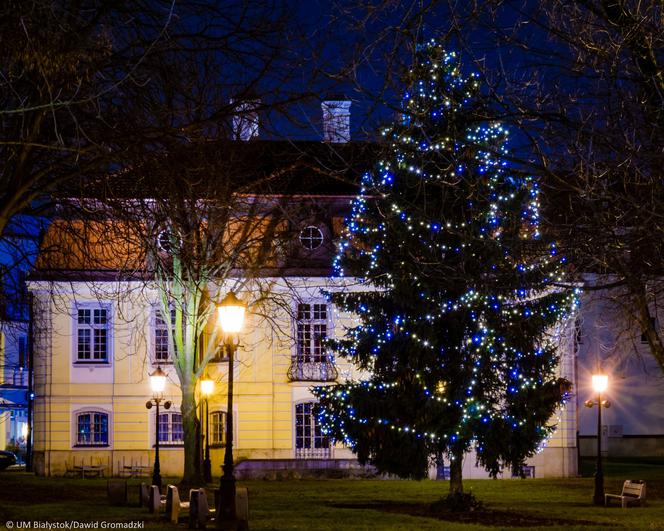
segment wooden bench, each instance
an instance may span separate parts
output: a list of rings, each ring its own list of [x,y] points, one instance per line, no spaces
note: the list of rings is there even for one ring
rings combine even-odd
[[[190,506],[189,502],[182,502],[180,499],[178,490],[175,485],[167,485],[166,504],[166,515],[170,522],[177,525],[179,519],[179,515],[182,510],[189,510]]]
[[[149,476],[150,472],[152,471],[153,467],[148,465],[124,465],[122,469],[123,473],[128,477],[135,478],[141,476]]]
[[[523,479],[528,478],[535,478],[535,466],[525,465],[521,467],[521,472],[515,474],[512,470],[512,478],[519,478]]]
[[[622,491],[620,495],[616,494],[605,494],[605,506],[609,506],[609,501],[613,499],[619,499],[621,502],[622,508],[626,508],[630,505],[636,504],[641,505],[645,505],[646,493],[646,485],[644,481],[640,480],[626,480],[623,485]]]
[[[81,478],[92,477],[104,477],[104,466],[100,465],[83,465],[79,466],[74,466],[74,470],[77,475],[80,475]]]

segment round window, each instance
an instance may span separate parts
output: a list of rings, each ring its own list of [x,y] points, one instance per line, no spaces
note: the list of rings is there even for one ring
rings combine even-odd
[[[169,229],[165,229],[158,233],[157,238],[157,245],[160,250],[166,253],[170,253],[172,250],[172,245],[171,241],[172,235]]]
[[[307,226],[301,230],[299,237],[301,245],[308,250],[314,250],[318,248],[322,245],[324,238],[322,231],[318,227],[314,226]]]

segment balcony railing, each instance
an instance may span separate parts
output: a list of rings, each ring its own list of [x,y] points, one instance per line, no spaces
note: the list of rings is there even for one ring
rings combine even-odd
[[[335,365],[331,360],[327,359],[323,361],[309,361],[305,358],[298,357],[294,357],[288,370],[288,377],[290,381],[300,381],[323,382],[335,381],[338,377],[338,371]]]
[[[324,447],[322,448],[295,448],[295,459],[327,459],[331,458],[331,447]]]

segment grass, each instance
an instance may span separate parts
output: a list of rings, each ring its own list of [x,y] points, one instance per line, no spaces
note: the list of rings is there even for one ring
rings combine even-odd
[[[643,479],[647,480],[648,506],[628,509],[593,507],[590,502],[593,486],[593,477],[562,479],[492,480],[465,481],[463,485],[485,503],[486,511],[471,517],[447,515],[444,520],[431,515],[427,507],[446,493],[448,484],[442,481],[354,480],[248,481],[239,484],[248,486],[250,494],[250,526],[252,530],[304,530],[308,531],[345,530],[492,530],[512,528],[527,529],[605,530],[610,529],[664,529],[664,459],[608,461],[606,465],[606,492],[619,492],[624,479]],[[146,529],[177,529],[136,506],[112,507],[106,502],[105,480],[89,479],[40,478],[26,473],[5,471],[0,474],[0,526],[7,521],[52,522],[61,521],[93,522],[145,522]],[[583,461],[580,469],[585,476],[593,473],[595,463]],[[137,486],[140,480],[130,480],[130,500],[137,500]]]

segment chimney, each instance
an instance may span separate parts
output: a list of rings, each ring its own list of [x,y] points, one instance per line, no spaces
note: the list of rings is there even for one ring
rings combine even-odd
[[[253,138],[257,138],[259,133],[259,119],[257,109],[261,103],[259,99],[238,102],[235,106],[232,121],[232,139],[235,140],[247,141]],[[230,104],[234,104],[233,99]]]
[[[338,143],[347,143],[350,139],[350,111],[351,101],[342,97],[333,97],[322,102],[321,106],[323,113],[323,139],[325,142]]]

